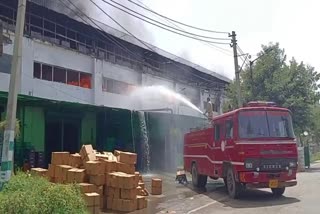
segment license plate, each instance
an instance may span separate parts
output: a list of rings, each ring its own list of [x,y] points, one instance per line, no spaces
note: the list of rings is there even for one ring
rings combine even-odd
[[[278,180],[274,179],[273,180],[269,180],[269,188],[277,188],[279,183]]]

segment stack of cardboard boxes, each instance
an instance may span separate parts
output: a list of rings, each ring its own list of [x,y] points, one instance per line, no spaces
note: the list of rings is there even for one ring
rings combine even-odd
[[[135,166],[137,159],[137,155],[133,153],[118,151],[117,150],[113,153],[108,152],[98,153],[93,149],[91,145],[85,145],[81,147],[80,154],[69,154],[69,152],[53,152],[51,163],[48,170],[40,168],[33,168],[31,171],[35,174],[48,177],[51,182],[58,183],[78,183],[90,213],[99,213],[101,209],[107,209],[125,212],[130,212],[139,209],[143,209],[147,207],[147,200],[148,192],[145,187],[142,176],[137,172],[135,172]]]

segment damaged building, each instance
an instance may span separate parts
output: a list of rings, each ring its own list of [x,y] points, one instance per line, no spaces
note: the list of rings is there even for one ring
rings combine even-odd
[[[183,159],[175,154],[182,154],[183,134],[190,129],[203,123],[200,113],[183,104],[174,100],[157,100],[156,96],[136,98],[129,95],[139,87],[161,85],[185,96],[198,108],[204,109],[207,97],[211,97],[216,113],[221,113],[224,89],[230,81],[229,79],[153,46],[153,51],[148,49],[131,36],[98,22],[99,28],[87,24],[85,19],[76,16],[66,9],[59,11],[59,6],[49,3],[54,1],[30,0],[27,4],[22,53],[22,68],[17,116],[21,123],[21,135],[16,141],[15,155],[16,163],[21,165],[26,160],[33,166],[45,167],[50,159],[51,151],[64,151],[77,152],[82,144],[93,144],[96,149],[112,151],[116,148],[140,153],[138,168],[145,169],[147,164],[150,169],[171,169],[177,167]],[[7,39],[0,60],[0,121],[4,120],[11,65],[18,0],[0,0],[0,17],[3,27],[3,34]],[[164,158],[169,161],[163,163]]]

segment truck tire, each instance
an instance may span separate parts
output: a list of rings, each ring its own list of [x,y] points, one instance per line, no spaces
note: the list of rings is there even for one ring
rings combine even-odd
[[[206,186],[207,182],[207,177],[206,175],[202,175],[198,174],[197,166],[196,163],[193,163],[192,166],[192,171],[191,169],[192,175],[192,182],[194,187],[200,188],[204,188]]]
[[[285,190],[285,187],[281,187],[283,188],[271,188],[272,192],[275,197],[280,197],[284,194]]]
[[[234,199],[239,198],[239,197],[241,193],[243,188],[242,189],[242,184],[240,183],[235,180],[235,176],[232,168],[230,167],[229,166],[227,173],[227,188],[229,196]]]
[[[223,178],[223,179],[225,186],[226,191],[228,191],[228,189],[227,178]]]

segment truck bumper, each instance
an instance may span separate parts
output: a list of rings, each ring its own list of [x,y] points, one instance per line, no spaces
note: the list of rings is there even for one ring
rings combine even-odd
[[[251,188],[270,188],[269,183],[263,182],[265,183],[246,183],[246,187]],[[277,188],[290,187],[297,185],[297,181],[279,181],[278,186]]]

